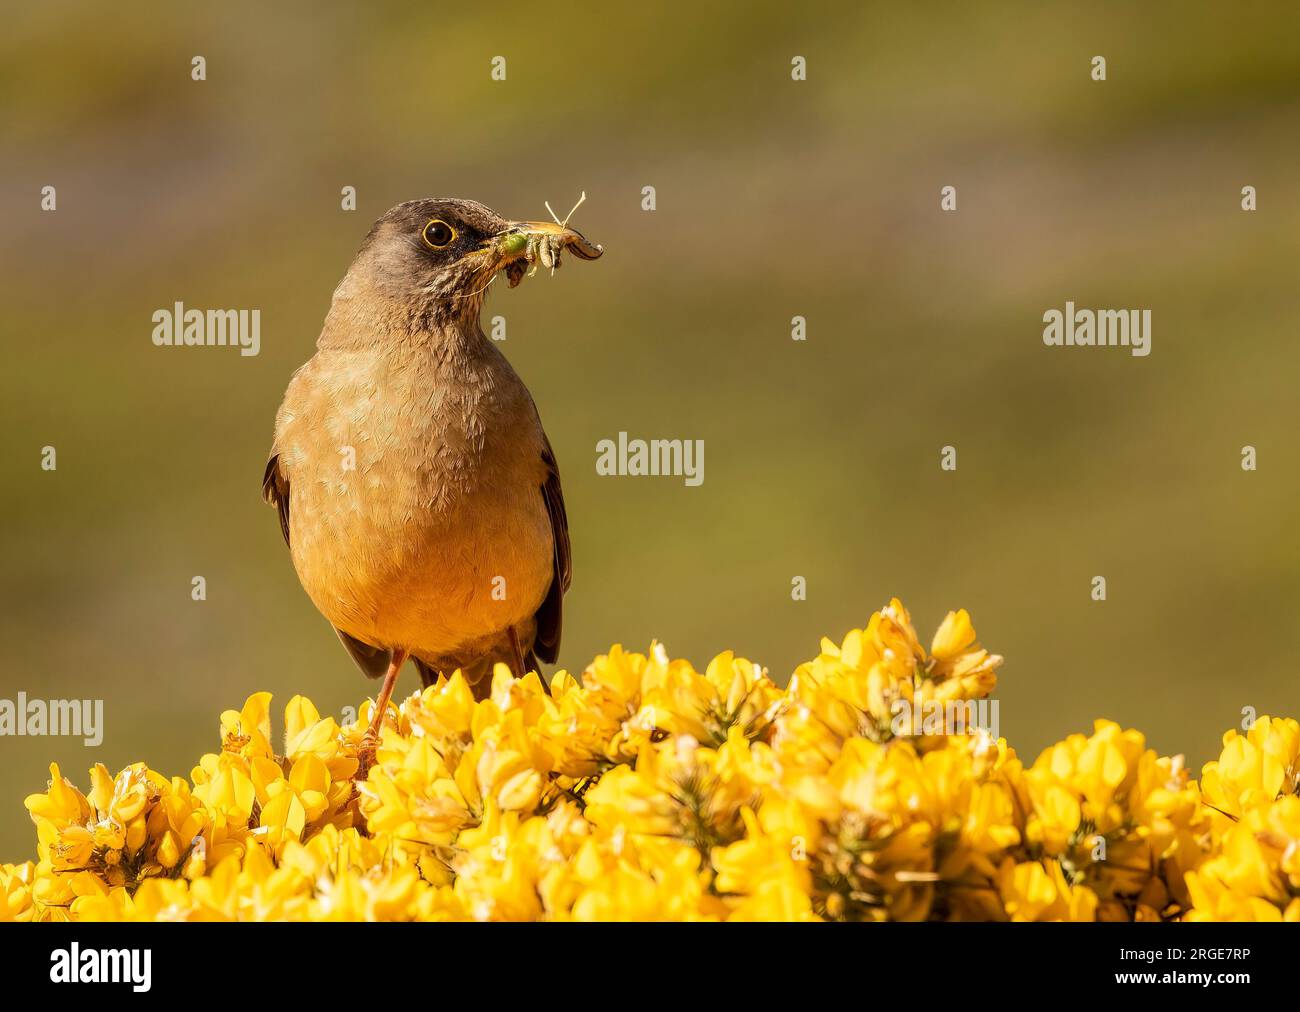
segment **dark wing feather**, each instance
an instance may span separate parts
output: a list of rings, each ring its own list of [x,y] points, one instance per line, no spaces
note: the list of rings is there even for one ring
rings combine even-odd
[[[281,529],[286,545],[290,545],[290,485],[288,477],[279,466],[279,455],[273,455],[268,462],[263,478],[262,491],[265,500],[277,508]],[[335,627],[335,632],[353,660],[365,675],[372,678],[379,678],[385,676],[392,657],[391,652],[362,642]]]
[[[552,447],[544,435],[545,442],[542,457],[547,469],[547,475],[541,489],[552,527],[554,549],[553,578],[545,599],[536,614],[536,638],[533,649],[539,658],[549,663],[557,661],[562,631],[562,600],[571,583],[571,551],[567,517],[558,467]]]
[[[368,677],[375,679],[384,677],[392,660],[392,651],[372,646],[357,639],[337,628],[333,627],[340,640],[359,669]]]
[[[269,504],[276,506],[282,532],[286,545],[290,544],[290,530],[289,511],[290,491],[288,477],[284,475],[279,466],[279,454],[270,457],[265,470],[262,486],[263,499]]]

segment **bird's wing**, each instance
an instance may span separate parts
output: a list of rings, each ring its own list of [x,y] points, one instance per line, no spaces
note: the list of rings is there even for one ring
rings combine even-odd
[[[562,629],[562,600],[571,583],[571,551],[567,518],[557,461],[549,441],[543,434],[544,444],[542,459],[546,466],[546,477],[541,487],[541,491],[551,523],[554,547],[553,578],[545,599],[536,614],[536,636],[534,650],[538,657],[549,663],[557,661]]]
[[[289,510],[290,488],[288,478],[279,467],[279,455],[275,454],[270,457],[265,470],[262,486],[262,494],[265,501],[277,508],[281,529],[286,545],[290,545],[290,514]]]
[[[277,508],[281,530],[286,544],[290,545],[290,484],[288,476],[280,465],[279,454],[271,455],[264,473],[262,488],[263,499]],[[346,650],[363,673],[372,678],[379,678],[385,675],[391,660],[391,652],[365,643],[334,627],[335,631]]]

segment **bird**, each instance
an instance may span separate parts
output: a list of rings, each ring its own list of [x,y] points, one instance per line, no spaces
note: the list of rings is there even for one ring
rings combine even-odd
[[[555,272],[565,251],[595,261],[604,250],[562,221],[510,221],[473,199],[427,198],[399,203],[376,220],[332,297],[313,356],[293,374],[276,417],[272,447],[261,485],[264,499],[278,510],[280,527],[301,585],[364,675],[382,681],[363,741],[372,754],[400,671],[412,658],[426,687],[460,670],[477,700],[488,696],[496,663],[506,663],[519,678],[559,658],[564,595],[571,583],[571,545],[559,467],[530,391],[480,324],[487,288],[504,272],[512,288],[541,265]]]

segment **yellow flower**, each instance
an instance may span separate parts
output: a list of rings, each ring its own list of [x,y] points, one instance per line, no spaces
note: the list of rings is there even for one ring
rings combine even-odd
[[[227,710],[221,714],[222,750],[245,758],[260,757],[270,758],[273,754],[270,743],[271,731],[269,707],[272,697],[270,693],[258,692],[249,697],[240,711]]]
[[[1222,752],[1218,760],[1205,764],[1202,776],[1202,789],[1207,803],[1223,816],[1236,817],[1255,807],[1267,806],[1282,794],[1296,794],[1300,786],[1300,723],[1292,719],[1278,719],[1266,716],[1258,718],[1244,737],[1232,729],[1224,735]]]
[[[607,773],[585,795],[587,818],[595,827],[610,830],[621,828],[628,833],[676,839],[695,847],[705,857],[713,847],[733,841],[743,832],[741,809],[756,799],[755,785],[745,777],[736,763],[722,764],[718,750],[702,747],[691,737],[682,735],[665,742],[668,747],[643,744],[634,767],[618,766]],[[743,735],[732,742],[733,750],[744,745]]]
[[[1300,920],[1300,798],[1289,795],[1267,804],[1254,804],[1238,821],[1225,824],[1215,854],[1187,875],[1187,882],[1194,908],[1188,917],[1194,920]]]
[[[712,862],[717,872],[715,884],[718,891],[739,897],[731,916],[738,920],[817,920],[812,905],[812,877],[807,855],[810,842],[815,847],[818,831],[811,825],[804,827],[796,809],[779,811],[780,804],[769,803],[763,807],[771,822],[766,828],[749,808],[741,810],[747,831],[744,839],[713,851]]]
[[[644,691],[638,716],[640,725],[665,735],[686,735],[707,746],[718,747],[725,743],[735,728],[749,739],[758,736],[771,721],[773,707],[781,697],[781,692],[758,666],[727,651],[716,656],[702,675],[684,661],[674,661],[664,667],[658,682]]]
[[[916,714],[971,703],[992,693],[1001,659],[981,646],[967,611],[949,612],[924,648],[904,605],[895,600],[796,670],[784,690],[748,660],[723,651],[701,671],[654,643],[645,655],[614,647],[575,677],[559,671],[547,689],[534,673],[520,680],[498,664],[487,699],[477,701],[459,672],[388,708],[374,762],[358,783],[358,755],[372,703],[362,703],[357,721],[342,726],[299,695],[284,707],[283,737],[274,737],[270,694],[256,693],[221,716],[219,745],[183,777],[166,778],[138,762],[117,773],[93,767],[84,794],[52,766],[48,789],[25,800],[36,830],[36,861],[0,867],[0,920],[1037,920],[1300,919],[1300,723],[1263,717],[1245,735],[1230,731],[1198,785],[1178,756],[1159,756],[1138,732],[1104,720],[1044,750],[1028,769],[1005,740]]]
[[[999,888],[1008,919],[1015,921],[1089,921],[1095,919],[1097,904],[1096,896],[1087,887],[1073,886],[1068,883],[1059,864],[1053,861],[1030,861],[1018,863],[1008,856],[999,872]]]
[[[0,922],[26,921],[34,919],[35,911],[32,898],[32,885],[36,870],[35,864],[29,861],[19,865],[7,864],[0,864]]]
[[[933,637],[930,650],[932,655],[937,661],[948,662],[961,656],[976,643],[976,634],[966,608],[955,612],[948,613]]]

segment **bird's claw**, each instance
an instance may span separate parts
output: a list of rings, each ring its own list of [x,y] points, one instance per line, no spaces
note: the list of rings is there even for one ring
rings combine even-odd
[[[374,729],[368,729],[363,736],[358,751],[358,766],[355,778],[358,782],[366,780],[370,769],[375,765],[377,749],[379,744],[379,736]]]

